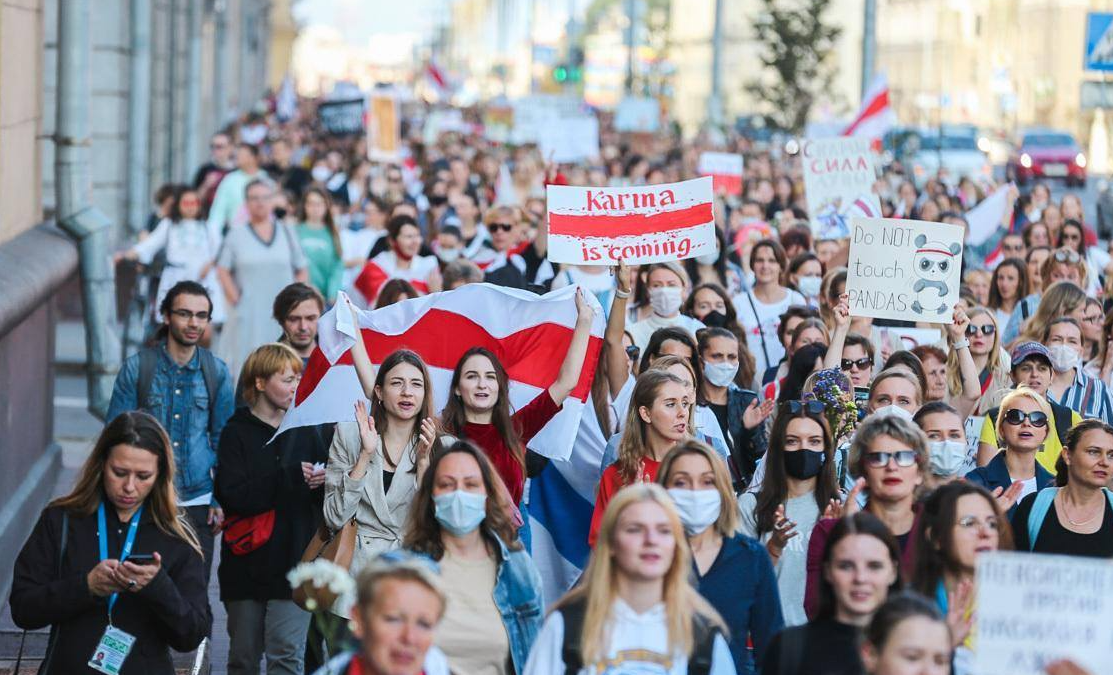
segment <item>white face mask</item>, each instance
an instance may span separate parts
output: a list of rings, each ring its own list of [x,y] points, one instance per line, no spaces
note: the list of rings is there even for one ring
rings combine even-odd
[[[732,382],[737,374],[739,366],[738,363],[722,362],[720,363],[705,363],[703,369],[704,375],[711,384],[717,387],[726,387]]]
[[[714,523],[719,517],[721,510],[721,497],[717,489],[702,489],[698,490],[680,489],[669,489],[668,492],[675,504],[681,521],[687,534],[691,536],[701,533]]]
[[[714,252],[716,253],[707,254],[695,257],[699,265],[703,265],[710,266],[714,265],[717,261],[719,257],[718,252]]]
[[[930,462],[930,467],[933,475],[949,477],[958,474],[967,459],[967,444],[963,442],[954,440],[929,442]]]
[[[435,252],[437,256],[443,263],[448,264],[453,262],[459,258],[461,253],[461,249],[439,249]]]
[[[659,287],[650,289],[648,294],[651,307],[656,314],[663,317],[670,317],[676,314],[680,309],[682,302],[682,291],[680,287]]]
[[[872,415],[877,416],[894,415],[909,421],[913,421],[913,414],[903,408],[896,405],[888,405],[874,410]]]
[[[1074,369],[1080,360],[1080,356],[1073,346],[1062,344],[1056,344],[1048,347],[1053,369],[1057,372],[1064,373]]]
[[[328,167],[323,165],[317,165],[312,168],[311,175],[314,181],[324,183],[332,174]]]
[[[821,291],[822,278],[818,276],[803,276],[798,278],[797,282],[797,286],[801,294],[807,297],[812,298],[817,297]]]

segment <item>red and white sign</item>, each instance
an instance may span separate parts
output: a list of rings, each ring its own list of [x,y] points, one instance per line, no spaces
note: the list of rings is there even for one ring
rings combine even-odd
[[[581,265],[616,265],[621,259],[632,265],[681,260],[717,251],[713,210],[712,178],[704,177],[678,183],[628,187],[575,187],[550,185],[547,189],[547,205],[549,222],[548,259],[553,262]]]
[[[411,349],[420,355],[429,368],[435,411],[439,414],[447,402],[452,372],[461,356],[474,345],[489,348],[500,360],[508,373],[511,411],[526,405],[556,380],[573,335],[577,314],[574,298],[577,286],[569,286],[540,296],[528,291],[483,284],[467,284],[458,289],[410,299],[376,310],[359,312],[359,331],[371,360],[376,366],[397,349]],[[354,420],[354,402],[365,399],[349,351],[357,335],[346,299],[341,293],[335,306],[320,318],[318,341],[299,384],[293,405],[285,415],[278,433],[296,427]],[[527,447],[549,458],[566,458],[570,455],[602,346],[605,318],[592,293],[584,297],[596,309],[589,346],[579,381],[557,415],[530,440]]]
[[[711,176],[713,180],[713,190],[715,194],[724,194],[739,195],[742,191],[743,157],[739,154],[716,152],[702,152],[699,158],[697,169],[701,175]]]

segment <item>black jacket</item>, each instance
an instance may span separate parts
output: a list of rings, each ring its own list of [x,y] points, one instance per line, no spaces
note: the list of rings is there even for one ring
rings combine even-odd
[[[324,486],[311,491],[304,480],[300,462],[327,463],[332,426],[293,428],[268,444],[276,430],[250,412],[248,407],[240,407],[232,416],[222,432],[218,452],[215,480],[215,497],[225,510],[226,517],[258,515],[275,509],[274,529],[269,540],[259,548],[243,555],[235,555],[223,539],[218,573],[221,601],[291,599],[291,590],[285,577],[288,571],[297,564],[315,531],[323,519],[322,511]]]
[[[107,625],[107,599],[90,594],[86,576],[99,561],[96,511],[87,516],[69,514],[64,558],[58,571],[63,513],[59,507],[47,507],[16,560],[10,603],[13,619],[19,627],[30,630],[51,626],[54,644],[49,674],[95,673],[86,666]],[[177,537],[166,534],[155,525],[148,509],[143,510],[132,553],[160,553],[162,569],[148,585],[136,593],[120,592],[113,611],[113,625],[137,638],[121,671],[124,675],[157,674],[173,675],[174,670],[169,649],[185,652],[195,649],[210,632],[212,618],[206,590],[201,554]],[[113,507],[106,509],[108,556],[119,558],[128,525],[120,522]]]

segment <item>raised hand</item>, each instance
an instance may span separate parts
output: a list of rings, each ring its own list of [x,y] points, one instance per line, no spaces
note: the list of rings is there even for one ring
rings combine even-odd
[[[961,340],[965,334],[966,328],[969,324],[969,319],[964,309],[956,304],[954,309],[953,318],[953,323],[946,326],[946,329],[952,343]]]
[[[968,637],[972,628],[974,619],[972,610],[974,601],[973,582],[969,579],[962,579],[952,593],[948,591],[948,610],[946,620],[951,629],[952,638],[954,647],[961,645]]]
[[[622,293],[627,293],[631,292],[631,287],[629,275],[629,268],[624,260],[620,260],[618,265],[613,269],[615,270],[617,290]]]
[[[754,429],[765,421],[772,413],[775,407],[775,402],[771,399],[760,402],[755,398],[745,410],[742,417],[743,424],[746,429]]]
[[[361,454],[365,454],[369,456],[373,455],[378,446],[378,436],[376,431],[374,419],[368,414],[368,410],[364,401],[360,400],[355,403],[355,414],[357,425],[359,430],[361,445]]]
[[[785,514],[785,506],[782,504],[777,507],[772,535],[767,543],[767,549],[773,558],[779,558],[789,540],[799,534],[796,530],[797,523],[787,518]]]
[[[849,303],[849,296],[846,292],[839,296],[839,301],[832,310],[836,329],[849,327],[851,321]]]
[[[1009,511],[1017,502],[1023,490],[1023,483],[1019,481],[1014,482],[1006,489],[1000,486],[994,489],[992,493],[995,500],[1003,512]]]

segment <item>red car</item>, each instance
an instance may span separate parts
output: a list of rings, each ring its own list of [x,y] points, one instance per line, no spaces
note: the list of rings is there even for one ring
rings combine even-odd
[[[1006,170],[1008,176],[1022,186],[1032,179],[1049,178],[1060,178],[1065,180],[1068,185],[1084,186],[1087,178],[1087,158],[1073,136],[1065,132],[1046,129],[1035,129],[1024,132],[1018,147],[1010,159]]]

